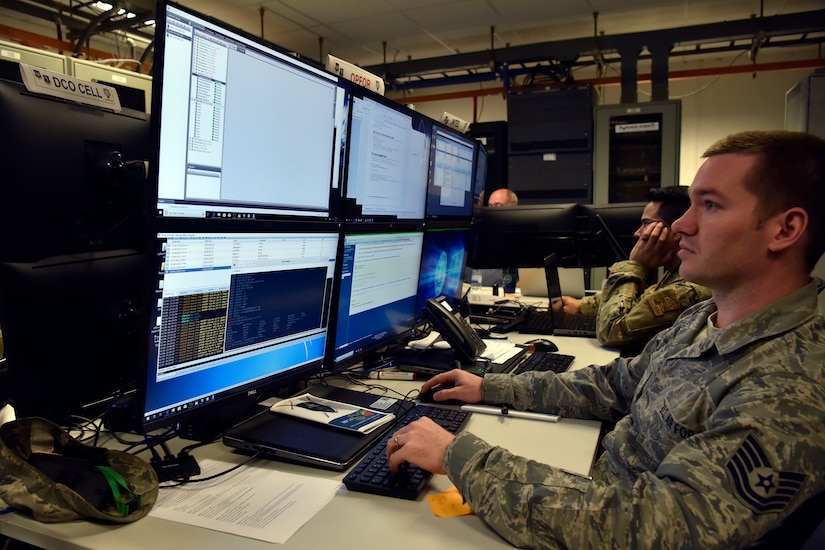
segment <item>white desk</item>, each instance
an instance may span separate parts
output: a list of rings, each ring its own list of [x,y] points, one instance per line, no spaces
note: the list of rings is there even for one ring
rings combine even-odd
[[[436,518],[423,494],[417,502],[353,492],[344,490],[304,526],[283,547],[287,549],[362,548],[390,545],[394,549],[447,549],[512,547],[475,516]],[[272,544],[149,517],[127,525],[112,525],[81,521],[57,524],[41,523],[20,514],[0,515],[0,534],[48,549],[152,550],[200,548],[227,550],[272,550]],[[476,414],[470,419],[467,428],[491,443],[502,445],[520,454],[572,471],[589,470],[597,446],[600,427],[599,422],[567,419],[554,423]],[[579,368],[591,363],[606,363],[616,356],[616,351],[601,348],[595,340],[582,338],[552,337],[560,352],[577,356],[571,368]],[[287,472],[338,480],[343,479],[344,474],[262,459],[253,464],[274,472]],[[197,459],[210,458],[239,463],[243,458],[218,442],[192,452]],[[452,485],[446,476],[434,476],[424,494],[440,493]],[[380,381],[403,392],[419,386],[420,382]],[[531,336],[513,334],[512,339],[519,342],[527,341]]]

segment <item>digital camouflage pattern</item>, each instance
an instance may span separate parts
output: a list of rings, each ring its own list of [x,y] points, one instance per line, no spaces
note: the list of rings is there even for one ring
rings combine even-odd
[[[667,273],[655,284],[646,287],[648,271],[641,263],[631,260],[615,262],[609,269],[601,292],[581,299],[581,313],[597,316],[597,340],[605,346],[640,349],[657,333],[671,325],[684,310],[711,297],[710,290],[700,285],[686,281],[677,272]]]
[[[102,509],[98,509],[74,491],[60,483],[56,483],[26,461],[33,452],[58,452],[62,449],[78,445],[90,449],[92,448],[77,441],[58,426],[47,420],[39,418],[23,418],[3,424],[0,428],[0,498],[8,505],[17,509],[30,511],[34,518],[43,522],[61,522],[79,519],[94,519],[120,523],[129,523],[146,516],[156,501],[158,493],[158,479],[154,470],[148,463],[136,456],[125,452],[106,449],[102,451],[110,467],[122,475],[131,489],[141,497],[139,508],[124,517],[116,508],[113,500]]]
[[[460,433],[448,447],[443,462],[448,475],[475,512],[512,544],[526,548],[675,548],[728,549],[749,546],[782,521],[805,500],[825,490],[825,320],[817,309],[816,282],[721,330],[709,328],[708,318],[716,311],[712,299],[687,310],[670,329],[660,332],[636,358],[619,358],[604,367],[594,366],[561,374],[485,375],[482,394],[486,402],[511,404],[516,407],[617,423],[603,440],[604,452],[591,469],[592,481],[514,455],[501,448],[491,446],[469,432]]]

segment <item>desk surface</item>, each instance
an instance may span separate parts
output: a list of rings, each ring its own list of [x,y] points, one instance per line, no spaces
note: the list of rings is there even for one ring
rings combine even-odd
[[[387,543],[395,550],[407,548],[445,549],[511,547],[475,515],[453,518],[438,518],[434,516],[424,495],[440,493],[452,486],[447,476],[435,475],[420,499],[412,501],[351,492],[344,489],[283,546],[288,549],[355,548]],[[41,523],[19,514],[0,515],[0,533],[46,549],[156,549],[207,548],[241,550],[272,548],[268,543],[149,517],[127,525],[106,525],[83,521],[55,524]],[[519,454],[572,471],[589,470],[597,446],[600,427],[599,422],[569,419],[554,423],[474,414],[466,428],[491,443],[503,446]],[[609,361],[616,356],[615,350],[601,348],[594,339],[562,337],[552,337],[560,352],[577,356],[572,368]],[[330,472],[261,458],[253,465],[276,472],[286,472],[342,481],[344,472]],[[209,458],[239,463],[244,458],[218,442],[199,449],[193,453],[199,460]],[[406,392],[419,386],[420,382],[380,381],[384,385]],[[530,335],[512,334],[511,339],[519,343],[530,339]],[[563,441],[565,445],[554,445],[555,441]]]

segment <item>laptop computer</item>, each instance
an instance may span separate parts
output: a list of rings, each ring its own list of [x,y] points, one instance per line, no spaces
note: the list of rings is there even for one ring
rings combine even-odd
[[[414,406],[416,402],[318,384],[307,391],[314,396],[395,414],[397,418],[367,434],[337,428],[291,416],[275,413],[266,408],[260,413],[226,430],[223,435],[223,443],[230,447],[253,453],[262,452],[269,458],[335,471],[346,470],[358,461],[364,453],[392,429],[401,418]]]
[[[544,270],[545,274],[547,293],[550,305],[550,310],[545,312],[532,312],[524,323],[519,326],[518,330],[523,333],[546,334],[565,336],[596,337],[596,316],[573,314],[567,314],[562,311],[561,306],[562,294],[558,263],[555,253],[551,253],[544,258],[545,266]]]
[[[548,291],[545,270],[544,268],[518,268],[518,275],[521,293],[523,297],[548,297]],[[583,297],[586,293],[584,277],[584,273],[582,268],[558,268],[558,274],[563,294],[577,298]]]

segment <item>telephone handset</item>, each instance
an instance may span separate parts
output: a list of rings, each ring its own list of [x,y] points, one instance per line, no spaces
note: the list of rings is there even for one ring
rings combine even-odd
[[[476,332],[458,312],[454,311],[444,296],[432,299],[428,299],[424,309],[425,318],[433,325],[434,329],[440,333],[441,337],[449,343],[455,352],[458,360],[464,364],[474,362],[485,349],[486,345]]]

